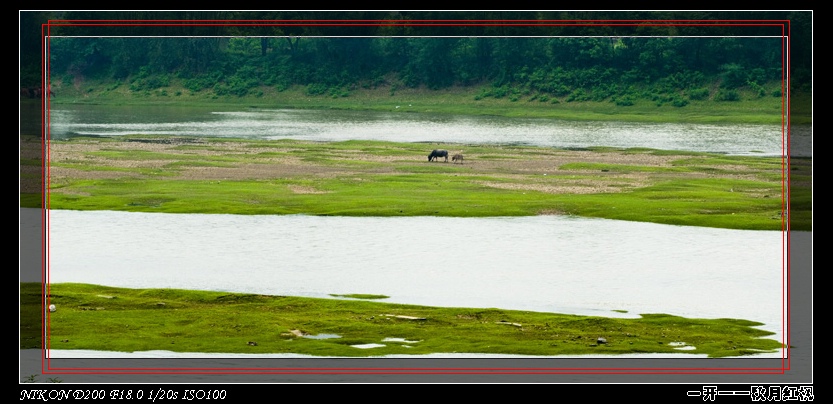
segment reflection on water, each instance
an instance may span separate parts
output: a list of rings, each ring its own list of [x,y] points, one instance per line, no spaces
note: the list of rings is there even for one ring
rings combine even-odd
[[[188,136],[238,137],[269,139],[284,138],[323,141],[364,140],[381,140],[403,142],[431,142],[477,144],[518,144],[564,148],[583,148],[595,146],[648,148],[757,155],[783,155],[785,147],[780,125],[701,124],[602,122],[577,122],[548,119],[510,118],[487,116],[459,116],[421,113],[313,110],[258,110],[234,111],[187,107],[124,107],[77,105],[61,105],[50,109],[50,136],[55,139],[76,135],[166,134]],[[792,156],[811,156],[810,132],[797,127],[793,129]]]
[[[314,335],[303,335],[302,338],[313,339],[334,339],[341,338],[341,336],[336,334],[318,334]]]
[[[762,322],[778,339],[783,333],[783,241],[781,232],[728,230],[608,220],[550,216],[508,218],[372,217],[259,216],[65,211],[49,211],[49,282],[78,282],[137,288],[177,288],[332,298],[331,294],[373,294],[391,296],[380,301],[434,306],[498,308],[608,316],[631,317],[643,313],[663,313],[700,318],[739,318]]]

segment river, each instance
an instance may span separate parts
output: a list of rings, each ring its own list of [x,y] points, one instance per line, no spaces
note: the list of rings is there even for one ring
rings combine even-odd
[[[484,144],[517,144],[558,148],[617,147],[626,148],[637,147],[722,153],[742,155],[779,156],[786,152],[789,138],[791,157],[812,157],[811,126],[795,126],[788,137],[779,125],[647,123],[586,121],[568,121],[553,119],[512,118],[489,116],[463,116],[422,113],[324,110],[264,109],[235,110],[201,107],[126,107],[75,105],[59,105],[50,110],[50,136],[54,139],[83,135],[90,136],[118,136],[132,134],[260,138],[265,139],[295,139],[325,141],[358,140],[381,140],[401,142]]]

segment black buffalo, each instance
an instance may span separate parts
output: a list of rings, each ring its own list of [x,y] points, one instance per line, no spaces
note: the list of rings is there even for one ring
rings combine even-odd
[[[428,161],[433,161],[440,157],[444,158],[446,163],[447,161],[448,163],[448,151],[446,150],[441,150],[435,149],[430,153],[428,157]]]

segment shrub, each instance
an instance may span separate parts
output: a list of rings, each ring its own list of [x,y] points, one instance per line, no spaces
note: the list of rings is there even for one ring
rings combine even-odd
[[[213,88],[214,93],[219,96],[224,95],[228,95],[229,93],[229,88],[226,84],[222,83],[216,83]]]
[[[349,90],[345,88],[341,87],[343,88],[332,88],[329,90],[329,94],[332,98],[347,97],[349,96]]]
[[[148,70],[144,69],[131,83],[130,88],[133,91],[152,90],[164,87],[169,86],[170,82],[170,75],[166,74],[151,75],[145,72]]]
[[[740,97],[739,93],[735,90],[726,90],[725,89],[718,91],[716,99],[720,101],[739,101]]]
[[[611,100],[618,106],[630,106],[634,105],[634,101],[632,97],[630,96],[623,96],[621,97],[615,97]]]
[[[767,94],[763,86],[759,85],[757,82],[753,81],[748,81],[748,85],[751,89],[752,91],[756,93],[757,97],[763,97]]]
[[[727,64],[720,67],[722,71],[721,76],[723,81],[721,86],[727,89],[735,89],[746,83],[748,75],[745,69],[738,64],[732,63],[731,64]]]
[[[613,95],[613,90],[610,86],[600,85],[595,87],[592,91],[589,98],[593,101],[602,101]]]
[[[709,90],[705,88],[698,88],[690,90],[688,95],[690,100],[704,100],[708,98],[709,94]]]
[[[222,72],[217,71],[209,75],[202,75],[188,79],[183,80],[183,86],[190,91],[195,93],[205,89],[210,89],[216,86],[220,81],[222,77]]]
[[[577,101],[575,102],[585,101],[589,100],[589,97],[583,89],[577,89],[571,93],[567,98],[566,101],[568,102],[572,102]]]
[[[509,89],[506,85],[495,88],[496,89],[492,92],[492,96],[495,98],[502,98],[508,94],[509,93]]]
[[[672,101],[672,105],[676,107],[682,107],[686,106],[689,102],[687,99],[680,97],[674,97]]]
[[[326,94],[328,90],[327,86],[323,84],[319,83],[314,83],[307,86],[305,91],[307,95],[319,95]]]
[[[561,97],[568,95],[571,91],[569,87],[565,85],[561,84],[556,84],[558,85],[553,85],[552,93],[557,96],[563,96]]]

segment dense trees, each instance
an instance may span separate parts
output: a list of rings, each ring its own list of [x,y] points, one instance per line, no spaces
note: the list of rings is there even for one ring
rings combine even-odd
[[[81,77],[127,83],[136,91],[165,87],[175,80],[191,91],[213,91],[219,94],[245,95],[267,85],[281,90],[291,85],[304,85],[310,94],[348,95],[353,89],[390,85],[437,89],[463,85],[483,86],[482,97],[501,97],[521,94],[546,99],[585,100],[610,100],[627,105],[628,99],[645,96],[662,102],[682,102],[715,92],[705,87],[718,82],[721,90],[729,92],[742,87],[760,91],[762,97],[779,88],[784,64],[783,39],[764,28],[750,28],[760,36],[737,36],[727,26],[707,29],[726,36],[701,36],[688,27],[643,26],[601,26],[581,31],[584,36],[562,36],[578,30],[575,26],[519,27],[512,24],[457,27],[424,27],[412,24],[371,24],[346,28],[311,24],[229,25],[142,27],[55,26],[50,29],[50,70],[52,77],[70,79]],[[308,21],[298,12],[252,13],[222,13],[222,19],[240,21],[299,20]],[[807,83],[810,79],[810,66],[794,56],[792,66],[799,72],[792,82]],[[107,15],[116,19],[160,18],[160,13],[149,15],[138,12],[114,12]],[[432,14],[384,14],[402,21],[428,19]],[[166,12],[165,18],[206,18],[211,16],[198,13]],[[795,31],[812,34],[805,16],[795,16],[802,25]],[[799,56],[812,53],[804,43],[792,46]],[[377,20],[384,13],[370,12],[351,16]],[[539,13],[522,15],[536,19],[564,17]],[[32,13],[30,24],[44,20],[43,13]],[[337,21],[330,15],[315,15],[317,20]],[[63,18],[79,18],[87,15],[66,13]],[[140,35],[148,29],[154,29],[155,36]],[[504,15],[483,12],[483,18]],[[514,35],[545,32],[548,35]],[[21,56],[24,66],[31,60]],[[101,12],[90,17],[102,19]]]

